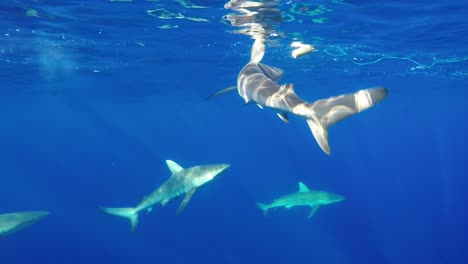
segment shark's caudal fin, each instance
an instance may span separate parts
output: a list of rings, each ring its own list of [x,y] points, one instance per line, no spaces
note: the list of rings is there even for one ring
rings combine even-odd
[[[260,203],[256,203],[257,207],[259,207],[263,212],[266,217],[267,213],[267,212],[269,208],[267,204]]]
[[[123,217],[128,219],[131,221],[131,225],[132,231],[133,233],[135,231],[138,223],[138,214],[135,208],[113,208],[99,207],[102,211],[108,214]]]
[[[352,115],[368,109],[385,98],[388,92],[386,88],[381,87],[360,90],[352,94],[341,95],[325,99],[319,100],[307,106],[309,114],[308,115],[307,122],[318,144],[325,153],[330,154],[330,148],[328,138],[328,128],[338,122]]]

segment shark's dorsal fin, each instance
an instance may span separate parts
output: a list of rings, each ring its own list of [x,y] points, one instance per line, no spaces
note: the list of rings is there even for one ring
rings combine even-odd
[[[250,62],[257,63],[259,63],[263,58],[265,51],[265,45],[262,40],[258,39],[256,39],[252,47],[251,54]]]
[[[304,183],[300,182],[299,183],[299,192],[309,192],[310,190]]]
[[[260,63],[259,62],[259,66],[262,70],[265,75],[269,78],[276,82],[277,82],[283,77],[284,73],[285,72],[281,69],[264,64]]]
[[[179,214],[185,207],[190,200],[196,190],[196,188],[194,188],[192,189],[186,193],[186,194],[183,201],[182,202],[179,206],[178,211],[177,209],[177,214]]]
[[[182,167],[178,164],[175,162],[171,160],[166,160],[166,163],[168,167],[172,174],[175,174],[183,170],[183,167]]]

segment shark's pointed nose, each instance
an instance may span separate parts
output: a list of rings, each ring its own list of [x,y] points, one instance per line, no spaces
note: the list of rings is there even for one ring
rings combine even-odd
[[[230,164],[212,164],[214,165],[210,165],[207,167],[206,180],[209,181],[221,174],[223,171],[230,167]]]
[[[340,202],[338,201],[343,201],[345,198],[346,197],[336,194],[335,195],[335,201]]]
[[[217,165],[217,169],[218,173],[220,173],[224,171],[225,170],[230,167],[230,164],[224,163],[222,164]]]

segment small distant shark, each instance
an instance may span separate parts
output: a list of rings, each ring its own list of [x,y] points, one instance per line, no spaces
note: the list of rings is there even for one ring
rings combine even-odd
[[[149,213],[154,205],[161,203],[163,206],[173,199],[185,194],[184,198],[178,209],[177,213],[181,212],[190,200],[197,188],[205,184],[210,181],[230,166],[230,164],[219,164],[201,165],[188,168],[185,169],[172,160],[166,160],[167,165],[172,174],[170,178],[161,185],[153,192],[142,200],[136,207],[130,208],[112,208],[100,207],[100,209],[109,214],[127,218],[131,221],[132,231],[135,231],[138,221],[138,213],[143,210],[147,209]]]
[[[387,89],[383,87],[372,88],[358,91],[352,94],[346,94],[316,101],[312,103],[307,102],[298,97],[294,91],[292,84],[287,84],[281,85],[277,84],[283,75],[283,70],[260,63],[263,58],[265,51],[265,45],[262,41],[257,39],[252,47],[250,62],[242,68],[238,75],[237,82],[237,86],[229,87],[216,92],[209,96],[208,98],[229,92],[237,89],[238,93],[245,101],[245,103],[255,103],[262,109],[265,107],[274,110],[282,121],[288,122],[288,114],[293,114],[305,118],[318,144],[325,153],[330,154],[330,148],[328,138],[328,128],[338,122],[352,115],[368,109],[385,98],[387,94]]]
[[[40,220],[50,213],[46,211],[28,211],[26,212],[20,212],[4,214],[0,214],[0,237],[3,237],[20,230],[25,228],[34,223]]]
[[[257,203],[257,205],[263,212],[266,216],[268,210],[271,208],[280,207],[284,207],[289,208],[297,206],[310,206],[312,209],[308,216],[309,219],[314,215],[321,205],[325,205],[338,202],[344,200],[344,197],[340,195],[332,193],[316,190],[311,190],[303,183],[299,181],[299,191],[295,193],[289,194],[276,199],[270,204]]]

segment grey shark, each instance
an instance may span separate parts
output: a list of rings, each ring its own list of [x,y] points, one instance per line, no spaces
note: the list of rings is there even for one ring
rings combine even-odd
[[[255,103],[261,108],[268,108],[274,110],[282,121],[288,122],[288,114],[293,114],[297,116],[305,118],[314,137],[320,147],[325,153],[330,154],[330,149],[328,137],[328,128],[340,121],[352,115],[368,109],[385,98],[387,94],[387,89],[383,87],[379,87],[361,90],[351,94],[345,94],[319,100],[309,103],[298,97],[293,88],[293,84],[286,84],[280,85],[277,83],[283,75],[283,70],[270,66],[261,63],[265,52],[265,44],[258,38],[252,46],[250,62],[242,68],[238,75],[236,87],[228,87],[213,94],[208,98],[218,95],[237,89],[240,96],[244,99],[246,104],[251,103]]]
[[[11,234],[15,232],[23,229],[38,221],[47,216],[50,213],[46,211],[28,211],[24,212],[20,212],[4,214],[0,214],[0,238]]]
[[[218,164],[202,165],[186,168],[185,169],[173,161],[169,160],[165,161],[171,173],[170,178],[161,185],[153,192],[144,198],[137,206],[130,208],[114,208],[100,207],[100,209],[109,214],[126,218],[130,220],[131,222],[132,231],[135,231],[138,221],[138,213],[143,210],[151,211],[153,206],[158,204],[165,205],[170,201],[180,196],[185,195],[185,196],[178,209],[177,213],[180,213],[185,207],[193,195],[197,188],[209,182],[230,166],[229,164]]]
[[[270,208],[281,207],[289,208],[297,206],[310,206],[312,209],[308,216],[309,219],[314,215],[321,205],[325,205],[338,202],[344,200],[344,197],[340,195],[328,192],[316,190],[311,190],[303,183],[299,181],[299,191],[295,193],[289,194],[281,197],[274,200],[269,204],[257,203],[257,206],[264,212],[265,216]]]

